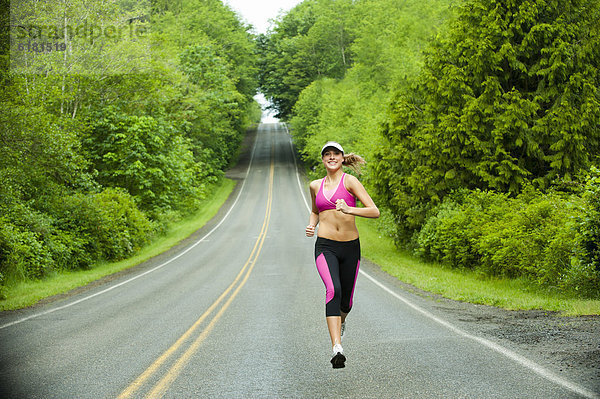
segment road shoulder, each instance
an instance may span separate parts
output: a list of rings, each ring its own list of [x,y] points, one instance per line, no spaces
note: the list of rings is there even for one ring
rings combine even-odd
[[[576,383],[594,392],[600,393],[600,320],[600,316],[562,316],[558,313],[540,310],[526,310],[512,311],[485,305],[479,305],[452,300],[437,294],[430,293],[403,282],[381,270],[379,266],[364,258],[361,262],[361,268],[372,277],[423,309],[469,334],[487,339],[524,356],[548,369],[557,375]]]

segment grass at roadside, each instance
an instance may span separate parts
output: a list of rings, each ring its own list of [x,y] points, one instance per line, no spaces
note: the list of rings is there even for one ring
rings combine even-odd
[[[0,310],[13,310],[30,306],[42,299],[55,295],[67,292],[73,289],[84,286],[103,277],[135,266],[169,249],[196,231],[214,217],[231,193],[235,185],[235,181],[223,178],[219,186],[215,186],[212,197],[205,200],[201,209],[187,219],[173,225],[167,234],[158,238],[146,246],[132,257],[118,262],[100,262],[89,270],[85,270],[60,273],[42,280],[24,282],[14,286],[5,288],[6,299],[0,301]]]
[[[557,293],[553,293],[538,287],[523,279],[518,280],[497,278],[483,277],[475,272],[452,269],[440,265],[424,262],[408,253],[397,249],[390,238],[381,235],[378,231],[377,221],[357,218],[357,223],[361,237],[361,245],[363,256],[380,266],[383,270],[402,281],[423,290],[441,295],[447,298],[467,302],[494,306],[512,310],[519,310],[541,309],[560,312],[565,315],[600,315],[600,300],[589,300],[576,298]]]

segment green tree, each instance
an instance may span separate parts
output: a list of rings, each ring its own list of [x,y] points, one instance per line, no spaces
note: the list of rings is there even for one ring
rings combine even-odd
[[[226,61],[219,57],[210,42],[187,47],[180,55],[180,68],[194,86],[189,88],[188,96],[189,104],[193,106],[194,112],[188,116],[189,127],[187,131],[194,145],[194,151],[197,159],[204,160],[211,159],[210,163],[220,170],[226,168],[236,153],[242,138],[242,131],[245,127],[244,113],[247,112],[247,102],[242,94],[237,91],[233,80],[228,77]]]
[[[436,204],[448,193],[460,187],[490,189],[517,194],[525,182],[532,181],[540,188],[548,187],[559,176],[570,180],[581,170],[587,168],[600,150],[599,40],[598,29],[600,2],[536,0],[471,0],[459,9],[457,19],[446,33],[438,36],[426,52],[424,68],[413,90],[397,95],[389,110],[389,120],[382,131],[387,143],[382,149],[377,166],[378,191],[398,219],[401,233],[404,237],[423,223],[427,209]]]
[[[416,78],[421,66],[421,49],[449,14],[450,1],[442,0],[425,2],[415,1],[398,2],[394,0],[364,0],[353,3],[347,21],[357,21],[348,24],[353,40],[348,50],[353,63],[342,79],[320,78],[303,90],[295,104],[290,122],[296,145],[304,155],[304,160],[310,168],[319,165],[317,154],[323,142],[337,140],[350,149],[363,155],[368,161],[373,158],[373,154],[383,143],[377,127],[387,118],[385,111],[393,89],[405,89],[410,81]],[[370,175],[368,165],[363,171],[367,182]]]
[[[240,22],[234,12],[218,0],[139,1],[125,0],[104,2],[64,1],[57,4],[24,0],[2,8],[2,53],[0,75],[0,265],[0,295],[2,284],[30,278],[40,278],[52,271],[90,266],[99,259],[119,259],[131,255],[157,231],[166,227],[164,221],[196,209],[208,186],[216,180],[235,157],[245,130],[256,115],[256,104],[253,99],[256,89],[255,44],[247,26]],[[17,51],[20,38],[35,43],[65,43],[65,49],[49,51]],[[13,53],[9,54],[9,36],[13,41]]]
[[[352,64],[352,58],[349,48],[354,38],[350,27],[352,23],[352,2],[348,0],[308,0],[301,3],[277,21],[273,31],[266,36],[261,36],[258,41],[260,60],[260,90],[272,101],[279,117],[289,118],[301,91],[317,78],[327,77],[341,79]]]
[[[143,209],[152,210],[159,208],[176,208],[182,198],[189,197],[201,198],[203,182],[197,178],[202,165],[195,162],[188,142],[166,123],[148,116],[135,116],[121,114],[110,108],[105,110],[91,121],[91,131],[83,141],[85,150],[97,173],[97,181],[104,187],[122,187],[135,198]]]

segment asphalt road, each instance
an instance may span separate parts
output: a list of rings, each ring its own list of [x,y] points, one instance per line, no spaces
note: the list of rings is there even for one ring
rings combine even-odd
[[[217,217],[180,246],[128,272],[28,310],[0,314],[0,384],[3,398],[130,398],[153,397],[178,398],[563,398],[600,397],[594,387],[586,386],[488,338],[458,327],[427,299],[404,290],[367,262],[362,263],[344,345],[348,361],[345,369],[332,369],[329,360],[331,348],[324,318],[324,288],[313,262],[313,240],[303,236],[308,217],[306,184],[298,179],[289,135],[281,124],[262,124],[239,167],[228,174],[239,181],[235,192]]]

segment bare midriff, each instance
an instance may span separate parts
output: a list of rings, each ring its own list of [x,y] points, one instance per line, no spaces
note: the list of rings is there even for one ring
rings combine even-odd
[[[355,216],[353,215],[345,214],[339,211],[331,209],[333,210],[324,210],[319,213],[319,222],[318,237],[326,238],[331,240],[340,241],[351,241],[360,237],[355,222]]]

